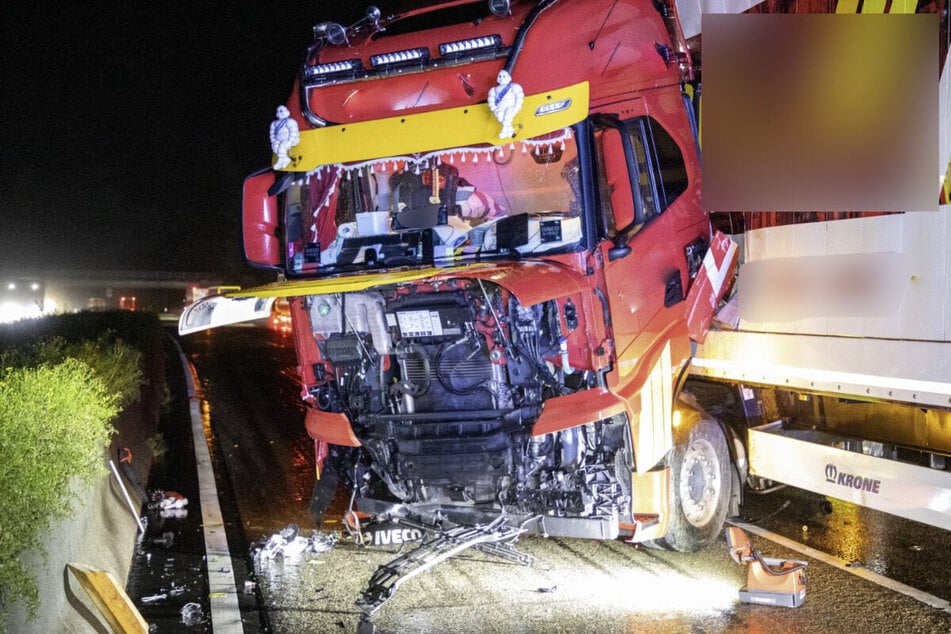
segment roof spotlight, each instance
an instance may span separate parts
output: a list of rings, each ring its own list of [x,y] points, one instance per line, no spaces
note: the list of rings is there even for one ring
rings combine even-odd
[[[327,41],[336,46],[348,43],[347,38],[347,29],[335,22],[323,22],[314,25],[314,38],[327,38]]]
[[[489,0],[488,5],[489,5],[489,9],[495,16],[508,16],[511,12],[511,4],[510,0]]]
[[[347,31],[345,27],[337,23],[329,23],[326,27],[326,36],[331,45],[338,46],[343,45],[348,43]]]

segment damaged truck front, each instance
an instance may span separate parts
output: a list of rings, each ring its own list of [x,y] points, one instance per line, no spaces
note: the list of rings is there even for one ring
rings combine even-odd
[[[271,125],[273,166],[246,179],[243,234],[248,261],[281,272],[278,283],[236,293],[192,306],[182,317],[182,331],[197,330],[266,308],[269,298],[288,297],[307,413],[306,430],[314,438],[319,475],[312,510],[321,517],[341,474],[352,487],[355,506],[367,513],[399,512],[463,524],[490,521],[498,516],[547,534],[611,539],[621,535],[682,550],[694,550],[717,535],[744,475],[734,466],[731,432],[677,399],[692,345],[704,332],[734,266],[735,246],[712,229],[700,205],[700,170],[690,89],[694,77],[672,5],[647,1],[450,2],[384,19],[373,7],[354,25],[319,24],[289,101]]]

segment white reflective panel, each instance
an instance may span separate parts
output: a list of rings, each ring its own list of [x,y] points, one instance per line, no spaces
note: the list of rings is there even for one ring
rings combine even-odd
[[[951,473],[843,450],[832,445],[836,437],[818,432],[797,432],[780,429],[778,422],[749,430],[749,449],[751,473],[769,479],[941,528],[951,531]]]
[[[233,298],[217,295],[204,298],[188,306],[184,309],[179,321],[179,334],[184,335],[212,328],[260,319],[269,318],[275,298]]]

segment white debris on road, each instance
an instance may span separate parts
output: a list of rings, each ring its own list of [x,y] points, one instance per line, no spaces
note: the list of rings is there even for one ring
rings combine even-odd
[[[338,541],[337,535],[330,533],[323,533],[319,531],[314,531],[309,538],[301,535],[299,527],[295,524],[291,524],[280,531],[271,536],[264,544],[257,553],[260,557],[268,559],[283,558],[287,559],[297,557],[306,552],[315,553],[322,553],[331,549]]]

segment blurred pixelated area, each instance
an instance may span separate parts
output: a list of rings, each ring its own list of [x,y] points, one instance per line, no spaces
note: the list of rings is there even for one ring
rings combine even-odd
[[[695,36],[695,51],[702,36],[703,111],[702,115],[703,203],[707,211],[754,212],[762,211],[803,212],[932,211],[949,200],[948,79],[944,70],[948,47],[948,13],[946,0],[919,2],[900,0],[769,0],[757,4],[748,0],[705,0],[702,4],[702,35]]]

